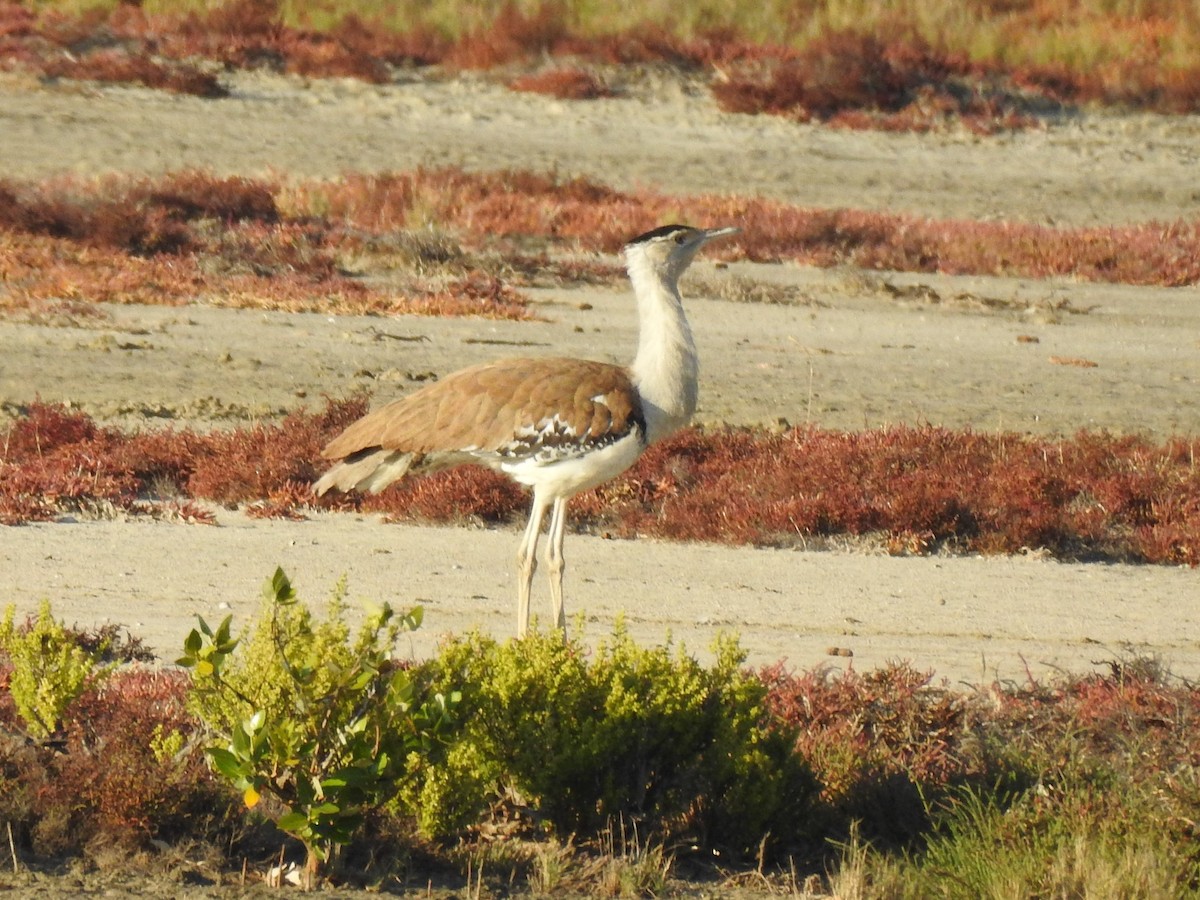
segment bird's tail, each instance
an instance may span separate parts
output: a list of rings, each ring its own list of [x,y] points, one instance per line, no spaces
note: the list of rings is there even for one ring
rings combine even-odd
[[[373,493],[377,493],[391,483],[404,477],[413,465],[416,453],[380,448],[372,448],[356,453],[337,463],[315,482],[312,489],[315,495],[320,496],[332,488],[345,492],[356,490]]]

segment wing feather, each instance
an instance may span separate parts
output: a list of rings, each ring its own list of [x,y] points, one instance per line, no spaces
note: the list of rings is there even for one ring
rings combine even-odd
[[[495,454],[534,452],[543,441],[584,446],[609,442],[645,426],[640,401],[625,368],[598,362],[552,358],[548,359],[510,359],[464,369],[374,411],[355,422],[326,446],[321,454],[328,459],[343,459],[373,447],[418,454],[456,453],[465,451]]]

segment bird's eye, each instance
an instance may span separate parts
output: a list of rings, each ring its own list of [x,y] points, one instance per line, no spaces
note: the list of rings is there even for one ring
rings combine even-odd
[[[685,243],[686,239],[686,233],[680,232],[675,236],[674,240],[677,245],[681,245]]]

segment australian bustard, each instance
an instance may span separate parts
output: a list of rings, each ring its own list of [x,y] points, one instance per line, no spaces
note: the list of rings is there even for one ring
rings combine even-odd
[[[526,635],[536,551],[546,513],[551,512],[547,555],[554,622],[565,631],[562,579],[564,568],[563,548],[568,502],[574,495],[608,480],[629,468],[649,444],[671,434],[689,421],[697,405],[697,354],[678,289],[678,280],[701,247],[715,238],[736,232],[736,228],[701,229],[667,224],[634,238],[623,249],[638,305],[639,337],[637,355],[629,367],[569,358],[506,359],[461,370],[357,419],[323,449],[322,456],[337,463],[313,485],[318,496],[332,488],[376,492],[408,474],[428,472],[462,464],[480,464],[501,472],[533,490],[532,510],[518,550],[518,636]]]

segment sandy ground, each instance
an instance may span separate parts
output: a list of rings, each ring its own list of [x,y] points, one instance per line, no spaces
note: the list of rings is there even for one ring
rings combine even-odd
[[[403,169],[421,164],[546,169],[671,192],[754,193],[808,205],[903,210],[929,215],[1094,225],[1200,215],[1200,119],[1078,117],[1032,133],[983,139],[956,133],[923,136],[853,133],[720,113],[698,83],[646,70],[621,75],[622,98],[575,104],[516,94],[481,79],[413,79],[386,87],[248,75],[233,78],[231,99],[206,101],[134,89],[46,86],[10,76],[0,81],[0,176],[21,178],[203,166],[225,173],[335,176],[341,171]],[[1200,432],[1200,298],[1196,289],[1150,289],[1027,279],[959,278],[740,264],[721,269],[701,262],[684,287],[702,358],[700,422],[812,424],[858,429],[899,422],[1069,435],[1082,427],[1167,436]],[[590,640],[602,637],[622,610],[637,637],[661,641],[668,632],[701,654],[719,630],[737,630],[753,662],[863,669],[904,658],[953,682],[1039,677],[1134,653],[1158,655],[1179,675],[1200,678],[1199,576],[1194,570],[1052,562],[1038,557],[899,559],[853,551],[773,551],[573,537],[568,538],[567,602]],[[35,399],[65,400],[122,427],[238,424],[367,387],[383,400],[407,390],[415,377],[506,354],[575,354],[622,362],[631,354],[637,323],[626,291],[535,291],[541,321],[528,323],[268,314],[207,308],[113,307],[109,321],[87,329],[0,322],[0,410]],[[319,599],[346,572],[353,597],[427,606],[427,628],[414,639],[414,653],[426,652],[437,635],[477,626],[503,636],[513,629],[515,532],[390,526],[354,516],[321,515],[302,523],[262,522],[220,509],[218,528],[123,521],[82,521],[0,529],[0,600],[31,610],[43,596],[70,622],[120,621],[171,659],[195,616],[250,618],[262,580],[281,563],[307,598]],[[714,299],[727,281],[788,285],[790,302],[773,305]],[[1063,357],[1089,360],[1091,368],[1053,363]]]

